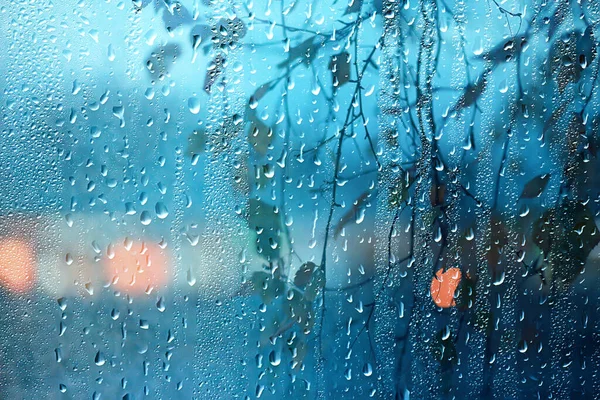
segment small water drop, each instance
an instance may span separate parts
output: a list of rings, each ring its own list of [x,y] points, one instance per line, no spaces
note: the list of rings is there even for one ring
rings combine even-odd
[[[195,97],[192,97],[188,99],[188,105],[189,111],[193,114],[198,114],[200,111],[201,106],[200,101],[199,99]]]
[[[147,211],[143,211],[140,215],[140,220],[143,225],[149,225],[151,222],[151,216],[149,212]]]
[[[196,282],[196,279],[191,270],[190,268],[187,272],[187,282],[190,286],[194,286]]]
[[[281,352],[277,350],[274,350],[270,353],[269,358],[269,362],[272,364],[270,365],[276,366],[280,365],[281,361]]]
[[[157,309],[161,312],[164,312],[166,308],[165,305],[165,303],[163,297],[159,297],[159,298],[156,304]]]
[[[94,361],[97,366],[102,366],[105,364],[106,360],[104,355],[102,352],[98,351],[96,354]]]
[[[169,213],[167,208],[165,204],[161,202],[157,202],[155,206],[155,208],[156,214],[159,219],[164,219],[168,217]]]

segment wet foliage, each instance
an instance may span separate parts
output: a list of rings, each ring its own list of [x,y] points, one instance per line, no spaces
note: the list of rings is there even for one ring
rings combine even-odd
[[[402,0],[253,0],[68,0],[60,2],[46,0],[0,5],[3,35],[0,158],[0,300],[4,308],[0,338],[0,398],[29,398],[366,399],[588,399],[599,397],[600,204],[598,8],[594,2]]]

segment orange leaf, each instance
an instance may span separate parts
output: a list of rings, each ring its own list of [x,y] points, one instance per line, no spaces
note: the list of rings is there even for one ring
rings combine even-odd
[[[456,305],[454,297],[454,294],[461,280],[461,271],[457,268],[451,268],[444,272],[442,268],[437,271],[436,275],[432,280],[430,289],[431,297],[437,306],[443,308],[448,308]]]

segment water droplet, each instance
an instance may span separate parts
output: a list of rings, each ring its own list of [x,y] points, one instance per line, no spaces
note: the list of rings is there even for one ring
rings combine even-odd
[[[169,213],[167,208],[165,204],[161,202],[157,202],[155,206],[155,208],[156,214],[159,219],[164,219],[168,217]]]
[[[114,49],[112,45],[112,44],[108,46],[108,50],[107,54],[108,60],[112,62],[113,61],[115,60],[116,56]]]
[[[281,361],[281,352],[277,350],[273,350],[269,355],[269,363],[270,361],[271,365],[276,366],[280,365]]]
[[[106,360],[104,355],[102,352],[98,351],[96,354],[94,361],[97,366],[102,366],[105,364]]]
[[[201,106],[200,101],[199,99],[195,97],[192,97],[188,99],[188,107],[191,113],[194,114],[198,114],[200,111]]]
[[[187,282],[190,286],[194,286],[196,282],[196,279],[191,269],[190,268],[187,272]]]
[[[159,298],[156,304],[157,309],[161,312],[164,312],[166,308],[165,305],[165,303],[163,297],[159,297]]]
[[[151,222],[151,216],[149,212],[147,211],[143,211],[140,215],[140,220],[143,225],[149,225]]]

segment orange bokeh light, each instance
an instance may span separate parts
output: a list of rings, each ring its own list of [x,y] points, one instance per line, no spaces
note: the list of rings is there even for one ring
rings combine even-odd
[[[436,275],[432,280],[430,290],[431,296],[437,306],[443,308],[448,308],[456,305],[454,297],[454,294],[461,280],[461,272],[459,268],[451,268],[444,272],[442,268],[437,271]]]
[[[156,244],[139,241],[126,243],[125,241],[115,245],[107,261],[106,272],[114,288],[125,293],[134,295],[146,293],[149,288],[153,289],[164,287],[169,281],[169,263],[165,250]]]
[[[34,250],[32,246],[24,240],[12,238],[4,238],[0,240],[0,284],[4,287],[15,293],[24,293],[29,291],[33,288],[35,276],[35,259]]]

